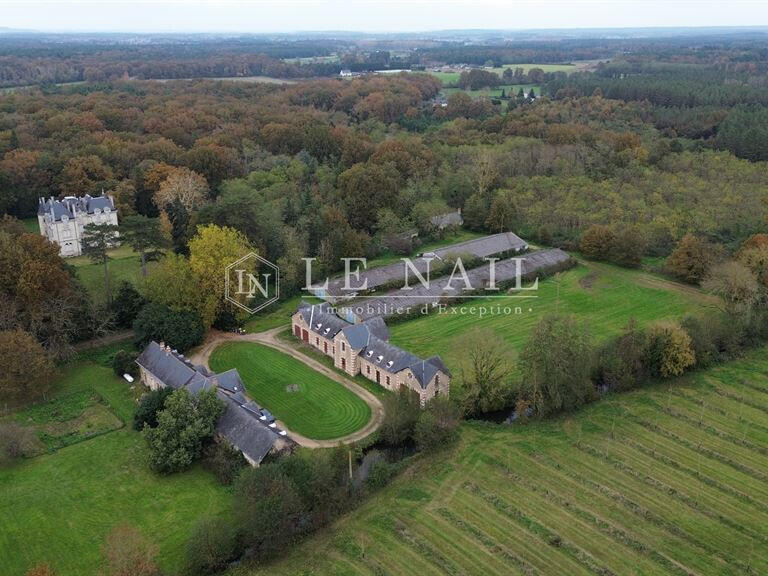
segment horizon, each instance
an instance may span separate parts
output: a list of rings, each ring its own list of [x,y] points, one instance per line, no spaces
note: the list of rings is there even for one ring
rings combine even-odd
[[[383,5],[366,0],[283,0],[249,0],[214,2],[207,0],[184,4],[176,0],[95,2],[91,0],[29,1],[0,1],[4,11],[1,30],[62,34],[92,33],[163,34],[279,34],[350,33],[367,34],[461,32],[473,31],[520,32],[549,31],[738,28],[758,28],[768,26],[768,7],[754,1],[742,0],[725,5],[718,2],[691,2],[684,0],[642,2],[635,0],[551,0],[507,2],[496,0],[467,1],[401,0]]]

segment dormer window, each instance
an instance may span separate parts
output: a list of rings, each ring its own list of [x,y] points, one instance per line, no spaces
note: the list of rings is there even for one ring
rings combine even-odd
[[[381,362],[383,358],[383,355],[379,355],[377,358],[377,362]]]
[[[368,351],[366,355],[370,358],[371,356],[372,358],[373,353],[372,349],[371,351]]]
[[[317,325],[316,323],[316,329],[318,330],[322,328],[322,323],[318,323]]]
[[[330,331],[330,327],[329,327],[324,330],[324,334],[328,334]]]
[[[393,364],[393,361],[391,360],[389,361],[388,361],[386,365],[388,367],[386,368],[391,368]]]

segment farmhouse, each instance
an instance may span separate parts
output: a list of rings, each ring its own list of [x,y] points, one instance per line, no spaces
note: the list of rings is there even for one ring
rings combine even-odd
[[[506,232],[482,237],[451,245],[425,253],[411,261],[413,266],[420,274],[425,275],[430,268],[433,260],[439,261],[458,256],[468,256],[476,258],[502,257],[519,253],[528,249],[528,244],[512,232]],[[359,278],[354,276],[354,269],[349,281],[350,288],[346,288],[346,280],[343,276],[328,280],[327,286],[317,286],[311,291],[314,295],[332,303],[356,297],[363,291],[360,287],[366,285],[368,292],[380,287],[395,284],[403,286],[407,267],[406,262],[400,261],[392,264],[359,271]],[[408,270],[411,279],[416,275],[413,271]]]
[[[84,227],[89,224],[107,224],[118,225],[118,218],[113,197],[108,195],[102,195],[94,198],[87,194],[82,197],[67,196],[60,200],[39,198],[38,222],[41,235],[45,236],[48,240],[60,246],[60,253],[62,257],[78,256],[82,254],[82,239]]]
[[[238,372],[235,368],[219,374],[212,374],[204,366],[192,364],[188,359],[163,343],[150,342],[136,361],[140,369],[141,381],[152,390],[169,387],[175,389],[186,388],[192,395],[207,389],[215,389],[218,396],[226,405],[226,410],[217,424],[216,432],[238,449],[252,466],[257,466],[269,453],[275,453],[290,449],[292,442],[285,431],[278,429],[269,413],[261,408],[245,395],[245,389]]]
[[[382,317],[372,317],[358,324],[351,324],[335,315],[329,304],[313,305],[303,302],[292,316],[292,334],[333,359],[335,366],[353,376],[360,374],[389,390],[395,391],[404,386],[418,393],[422,406],[436,395],[449,395],[451,375],[439,356],[422,359],[389,343],[389,331]]]

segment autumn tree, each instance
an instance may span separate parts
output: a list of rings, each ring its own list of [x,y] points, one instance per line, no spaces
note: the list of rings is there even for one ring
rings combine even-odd
[[[174,310],[194,310],[201,316],[205,308],[206,302],[202,295],[199,279],[195,274],[187,258],[182,255],[171,253],[165,255],[153,269],[143,283],[145,296],[149,301],[165,305]]]
[[[761,293],[760,286],[754,273],[742,263],[734,261],[728,261],[713,266],[702,283],[702,288],[720,297],[724,301],[727,311],[738,314],[748,314],[756,303]]]
[[[19,404],[43,398],[50,388],[55,372],[55,368],[51,357],[32,335],[22,330],[18,330],[0,332],[0,402],[7,404]]]
[[[612,227],[604,225],[593,225],[582,234],[579,245],[579,249],[583,253],[585,257],[594,260],[608,260],[614,248],[614,244],[616,240],[616,235]]]
[[[112,169],[104,163],[100,157],[93,155],[72,157],[66,164],[61,172],[62,184],[62,191],[67,195],[80,196],[98,193],[100,187],[111,187]]]
[[[700,283],[706,275],[713,261],[712,247],[705,241],[691,234],[686,234],[680,241],[674,250],[667,259],[666,264],[667,271],[677,278],[687,283],[696,284]]]
[[[648,343],[646,361],[655,376],[665,378],[681,375],[687,369],[695,364],[695,355],[693,351],[691,339],[687,332],[677,324],[667,323],[651,326],[648,331]]]
[[[189,241],[189,263],[192,270],[197,279],[201,294],[201,316],[206,327],[210,327],[224,304],[225,283],[226,277],[225,268],[253,251],[253,248],[242,233],[232,228],[212,225],[198,227],[197,234]],[[248,264],[254,267],[255,261]],[[271,270],[265,273],[275,273]]]
[[[203,176],[185,167],[178,167],[169,172],[167,176],[160,185],[154,197],[155,203],[159,208],[164,209],[176,201],[180,203],[187,212],[191,212],[202,205],[206,201],[209,190],[208,184]]]
[[[93,263],[102,265],[104,274],[104,285],[107,307],[110,307],[112,298],[108,263],[111,258],[109,252],[115,245],[119,232],[118,226],[111,224],[89,224],[84,227],[82,241],[82,251]]]

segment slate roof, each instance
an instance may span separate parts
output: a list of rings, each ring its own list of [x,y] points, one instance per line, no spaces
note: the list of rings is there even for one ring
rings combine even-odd
[[[483,258],[500,254],[512,252],[518,252],[528,248],[528,244],[514,233],[510,232],[506,232],[493,235],[486,236],[436,249],[424,254],[427,255],[433,255],[443,259],[452,255],[470,254],[479,258]]]
[[[259,416],[247,409],[223,391],[219,390],[218,395],[227,405],[224,413],[217,423],[216,431],[223,436],[235,447],[253,461],[257,463],[261,462],[281,439],[279,432],[265,425],[258,420]]]
[[[352,324],[328,312],[332,308],[327,304],[314,305],[315,312],[311,311],[312,305],[302,302],[297,310],[306,321],[309,314],[316,323],[319,314],[327,323],[330,315],[344,326],[334,333],[342,332],[352,349],[360,350],[359,355],[393,374],[410,367],[422,387],[426,387],[436,372],[440,370],[449,375],[451,375],[438,355],[424,361],[417,356],[389,343],[389,331],[383,318],[375,316],[356,324]],[[381,361],[377,358],[382,355]]]
[[[434,258],[443,259],[453,255],[470,255],[480,258],[526,250],[529,245],[514,233],[508,232],[483,237],[451,245],[425,253],[411,260],[412,265],[424,276],[431,267],[430,260]],[[358,286],[363,286],[367,281],[367,290],[372,290],[380,286],[394,282],[405,283],[406,264],[402,260],[388,265],[361,270],[359,279],[349,277],[349,283],[352,289],[345,289],[345,280],[343,276],[330,279],[324,293],[327,298],[353,297],[363,290]],[[412,270],[408,269],[409,278],[413,279],[415,275]]]
[[[435,226],[441,229],[451,225],[460,226],[463,224],[463,217],[459,211],[452,211],[450,212],[434,216],[429,221]]]
[[[337,333],[343,329],[348,323],[330,311],[330,307],[327,303],[317,304],[310,304],[302,301],[297,310],[300,313],[312,332],[329,339],[333,339]]]
[[[237,370],[233,369],[217,374],[212,373],[202,365],[194,365],[184,356],[153,341],[149,343],[136,360],[138,364],[147,370],[165,385],[174,389],[185,388],[193,395],[205,390],[216,389],[218,397],[226,402],[226,410],[217,425],[217,432],[226,438],[254,462],[259,463],[276,444],[280,447],[291,441],[276,428],[271,428],[258,419],[264,410],[246,395],[244,385]]]
[[[77,212],[92,214],[97,210],[103,210],[108,209],[113,212],[115,209],[114,200],[109,196],[101,196],[93,197],[87,194],[82,197],[67,196],[60,200],[55,199],[51,197],[47,200],[40,197],[39,204],[38,214],[43,215],[51,214],[55,221],[60,221],[64,215],[74,219]]]
[[[139,356],[136,361],[139,365],[143,367],[159,380],[169,387],[176,389],[180,388],[186,385],[196,374],[200,374],[191,363],[186,362],[173,352],[168,352],[156,342],[152,341],[146,347]]]
[[[417,308],[423,305],[435,305],[442,300],[458,296],[465,292],[464,280],[458,275],[450,283],[450,276],[445,276],[431,281],[429,288],[419,284],[413,284],[411,290],[405,291],[401,289],[390,291],[377,298],[370,298],[357,303],[352,303],[339,310],[343,312],[351,312],[361,321],[367,321],[377,316],[385,318],[396,314],[398,309]],[[570,255],[559,249],[550,249],[525,254],[519,257],[520,275],[525,278],[539,271],[544,271],[566,265],[570,260]],[[516,279],[518,260],[509,258],[495,263],[495,280],[497,284]],[[487,264],[467,271],[467,276],[474,290],[480,290],[490,282],[490,264]]]
[[[395,374],[407,369],[411,370],[422,388],[426,388],[439,369],[449,375],[451,375],[438,355],[424,360],[415,355],[389,343],[371,336],[366,345],[360,352],[360,356],[373,364],[390,373]]]

